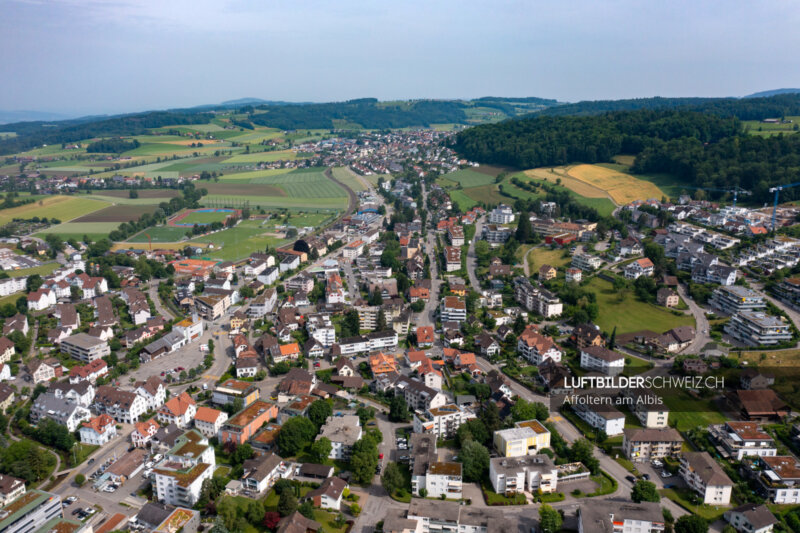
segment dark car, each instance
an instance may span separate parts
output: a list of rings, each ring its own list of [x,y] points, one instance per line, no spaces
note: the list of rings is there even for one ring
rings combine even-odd
[[[626,476],[625,479],[631,483],[635,483],[635,481],[636,481],[634,477],[630,475]]]
[[[92,464],[95,462],[95,458],[91,458],[91,460],[90,458],[87,464],[91,465]]]
[[[643,472],[642,477],[644,480],[648,480],[650,479],[650,475],[648,473],[644,473]]]

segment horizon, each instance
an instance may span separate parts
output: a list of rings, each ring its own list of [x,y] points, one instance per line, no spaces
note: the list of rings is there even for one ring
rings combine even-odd
[[[602,4],[586,1],[565,5],[505,1],[487,8],[474,2],[411,3],[403,5],[365,5],[351,1],[331,3],[320,0],[267,6],[255,1],[231,2],[118,0],[110,4],[101,0],[8,0],[0,26],[0,44],[6,52],[6,67],[16,80],[0,87],[0,110],[31,111],[78,116],[135,113],[150,110],[212,105],[249,95],[260,99],[299,102],[336,102],[372,96],[382,101],[420,99],[470,99],[486,95],[529,95],[569,102],[653,97],[708,97],[743,96],[764,90],[800,86],[797,58],[782,51],[800,48],[800,37],[793,31],[800,19],[800,10],[791,4],[752,4],[742,1],[658,5],[619,0]]]

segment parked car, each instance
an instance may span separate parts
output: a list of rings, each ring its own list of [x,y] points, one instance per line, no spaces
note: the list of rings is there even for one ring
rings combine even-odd
[[[95,462],[95,458],[91,458],[91,460],[90,458],[87,464],[91,465],[92,464]]]
[[[662,470],[661,477],[663,478],[667,478],[672,477],[673,474],[666,470],[664,470],[663,472]]]

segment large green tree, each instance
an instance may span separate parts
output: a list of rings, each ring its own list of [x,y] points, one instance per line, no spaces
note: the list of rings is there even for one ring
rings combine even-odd
[[[652,502],[659,503],[661,498],[659,493],[655,484],[649,481],[643,480],[638,480],[633,486],[631,494],[631,498],[635,503],[646,502]]]
[[[708,533],[708,522],[703,518],[701,516],[688,514],[680,517],[675,523],[674,529],[675,533]]]
[[[462,447],[460,454],[460,458],[462,462],[463,470],[462,474],[465,481],[476,482],[480,482],[483,478],[489,467],[489,453],[486,447],[479,443],[473,440],[468,440]]]
[[[353,477],[356,482],[363,484],[369,483],[373,477],[379,461],[377,446],[373,439],[366,435],[356,442],[352,448],[350,460],[350,469],[353,473]]]
[[[292,417],[283,424],[277,438],[277,443],[280,451],[283,456],[288,457],[296,454],[312,441],[317,432],[317,428],[309,418],[299,417]]]
[[[319,428],[324,424],[327,418],[331,416],[333,412],[331,404],[327,401],[322,399],[314,402],[309,406],[308,413],[308,418]]]
[[[539,510],[539,515],[540,529],[542,533],[558,533],[561,529],[563,520],[559,512],[549,505],[547,504],[542,504]]]
[[[321,437],[312,444],[310,449],[311,453],[317,461],[321,463],[325,461],[329,456],[332,450],[332,444],[330,440],[326,437]]]

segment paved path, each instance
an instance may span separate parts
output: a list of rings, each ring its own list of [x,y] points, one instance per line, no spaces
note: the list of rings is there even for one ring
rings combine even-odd
[[[693,299],[689,298],[683,286],[679,284],[677,291],[679,295],[687,304],[695,320],[695,337],[691,344],[687,348],[683,350],[683,353],[692,354],[699,354],[707,344],[714,341],[709,335],[710,331],[709,322],[705,315],[705,312]]]
[[[177,316],[173,313],[162,303],[158,294],[158,287],[159,283],[166,280],[157,279],[153,279],[148,290],[148,295],[153,302],[158,313],[166,320],[171,320]]]

